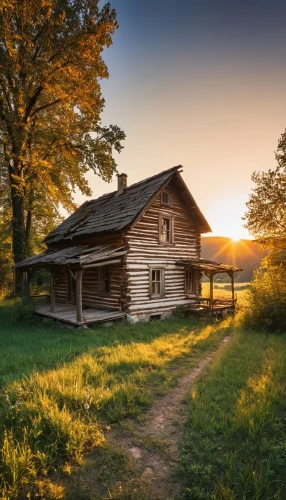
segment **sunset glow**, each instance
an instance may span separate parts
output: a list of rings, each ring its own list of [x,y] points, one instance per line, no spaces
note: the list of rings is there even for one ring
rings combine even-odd
[[[117,123],[125,132],[127,137],[122,153],[116,156],[119,171],[128,174],[128,185],[179,164],[184,165],[183,178],[212,229],[214,235],[222,235],[237,239],[250,237],[241,220],[246,210],[245,204],[251,191],[251,172],[273,168],[278,140],[286,125],[286,106],[285,91],[286,67],[284,63],[286,43],[284,20],[286,15],[286,4],[277,0],[270,2],[216,2],[209,0],[203,2],[135,0],[111,0],[111,6],[117,10],[119,27],[114,37],[112,46],[102,54],[110,74],[109,79],[101,82],[103,93],[106,103],[103,114],[103,124]],[[109,186],[91,172],[88,177],[95,197],[116,189],[116,176]],[[83,202],[86,198],[78,195],[76,201]]]

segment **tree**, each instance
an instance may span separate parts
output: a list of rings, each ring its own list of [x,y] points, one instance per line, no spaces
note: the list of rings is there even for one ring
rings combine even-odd
[[[257,184],[253,190],[246,205],[248,210],[243,219],[247,221],[246,226],[254,237],[263,245],[269,247],[284,247],[286,240],[286,168],[282,165],[278,165],[276,168],[267,172],[254,172],[251,179]]]
[[[254,173],[251,178],[256,184],[247,203],[247,211],[244,218],[247,227],[252,234],[261,244],[265,248],[269,250],[268,256],[264,258],[259,269],[255,273],[249,300],[249,306],[246,316],[247,323],[253,326],[280,329],[285,324],[286,318],[286,213],[286,133],[284,133],[279,141],[276,156],[278,164],[276,168],[267,172]]]
[[[29,253],[33,222],[45,218],[48,212],[54,216],[60,203],[69,210],[74,207],[72,195],[77,187],[85,195],[91,194],[84,174],[90,169],[108,181],[117,167],[112,155],[114,149],[120,152],[125,134],[116,126],[104,127],[100,125],[100,116],[104,103],[100,90],[99,79],[108,77],[108,72],[101,56],[103,49],[111,44],[111,37],[117,27],[116,14],[108,4],[99,9],[97,0],[12,0],[0,8],[0,168],[2,185],[6,183],[9,190],[12,218],[12,242],[14,262],[20,261]]]

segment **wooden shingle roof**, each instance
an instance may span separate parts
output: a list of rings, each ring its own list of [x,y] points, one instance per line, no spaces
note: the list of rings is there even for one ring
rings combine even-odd
[[[195,259],[181,260],[175,263],[177,265],[181,265],[191,270],[195,270],[203,272],[212,274],[227,273],[232,273],[242,271],[242,269],[237,267],[226,264],[218,263],[217,262],[199,258],[200,259]]]
[[[178,182],[184,183],[178,171],[182,167],[179,165],[162,172],[154,176],[132,185],[126,188],[121,192],[116,191],[93,200],[86,202],[82,205],[45,238],[44,242],[48,245],[54,245],[60,242],[68,242],[76,238],[92,235],[99,235],[109,233],[118,233],[131,226],[144,211],[146,207],[157,195],[164,186],[175,176]],[[211,230],[207,222],[195,202],[190,192],[187,189],[187,201],[191,209],[195,224],[197,225],[200,232],[207,232]]]
[[[127,253],[127,247],[95,246],[95,247],[79,245],[66,248],[59,250],[53,250],[49,249],[35,256],[29,257],[15,265],[15,267],[24,268],[40,266],[46,267],[69,266],[82,268],[96,266],[97,264],[102,265],[107,265],[117,259],[121,259],[121,257]]]

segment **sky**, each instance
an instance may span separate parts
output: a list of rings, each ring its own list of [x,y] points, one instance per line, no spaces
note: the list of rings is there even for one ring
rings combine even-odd
[[[279,138],[286,127],[286,33],[285,28],[286,0],[152,0],[110,0],[111,5],[117,12],[119,27],[113,38],[113,45],[103,52],[103,57],[109,70],[109,79],[101,82],[105,105],[102,119],[103,125],[116,124],[127,133],[123,151],[115,156],[119,172],[128,174],[128,185],[179,164],[183,165],[183,178],[211,227],[214,235],[228,236],[234,239],[249,237],[241,219],[246,209],[245,204],[252,189],[251,174],[255,171],[264,171],[275,167],[275,152]],[[117,177],[108,185],[92,173],[88,177],[94,198],[117,188]],[[76,200],[80,204],[85,199],[77,193]]]

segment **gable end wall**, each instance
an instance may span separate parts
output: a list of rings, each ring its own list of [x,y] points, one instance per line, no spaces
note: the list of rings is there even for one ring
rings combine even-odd
[[[132,229],[128,231],[126,238],[130,249],[126,258],[126,270],[128,277],[127,309],[130,314],[151,313],[168,311],[180,306],[187,305],[194,300],[185,296],[185,270],[175,265],[176,261],[182,259],[199,258],[201,248],[200,235],[195,228],[180,199],[179,195],[175,189],[169,186],[167,190],[171,193],[172,201],[171,207],[161,204],[161,193]],[[149,298],[149,274],[150,266],[156,267],[163,264],[165,276],[165,296],[161,298]],[[159,243],[159,214],[163,214],[174,218],[174,244],[167,245]],[[197,296],[200,290],[198,281],[197,288]]]

